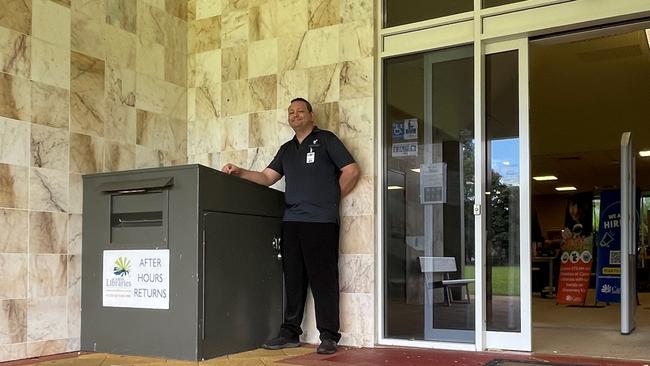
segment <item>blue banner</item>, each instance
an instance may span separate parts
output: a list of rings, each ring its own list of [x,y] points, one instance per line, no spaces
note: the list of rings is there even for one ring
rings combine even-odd
[[[620,302],[620,270],[621,240],[620,219],[621,215],[620,202],[620,190],[611,190],[601,192],[600,210],[597,257],[596,284],[596,300],[604,302]]]

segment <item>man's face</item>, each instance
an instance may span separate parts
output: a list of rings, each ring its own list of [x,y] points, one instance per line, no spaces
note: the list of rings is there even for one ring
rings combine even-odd
[[[311,126],[313,123],[313,115],[308,109],[306,103],[299,101],[295,101],[291,103],[288,109],[288,123],[294,130],[302,128]]]

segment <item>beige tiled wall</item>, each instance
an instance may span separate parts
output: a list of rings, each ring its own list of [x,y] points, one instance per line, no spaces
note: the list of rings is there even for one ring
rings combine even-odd
[[[188,8],[188,160],[219,168],[228,161],[253,169],[262,169],[270,162],[280,145],[294,135],[287,123],[287,108],[291,99],[298,96],[308,98],[315,107],[317,125],[335,132],[344,142],[361,165],[363,176],[354,192],[344,200],[342,206],[340,275],[342,344],[360,346],[373,345],[374,321],[374,239],[373,218],[374,210],[373,131],[375,120],[373,109],[374,71],[373,0],[190,0]],[[308,310],[304,322],[305,340],[316,343],[318,336],[312,310]]]
[[[62,352],[79,349],[81,252],[81,174],[185,163],[187,147],[187,0],[0,0],[0,266],[2,273],[0,284],[0,361]]]
[[[374,325],[374,249],[373,70],[373,0],[2,0],[0,15],[0,265],[3,275],[0,285],[0,361],[79,349],[82,195],[82,174],[193,162],[218,167],[230,161],[252,169],[264,169],[282,143],[294,135],[286,121],[286,108],[293,97],[304,96],[314,103],[318,126],[337,132],[361,166],[363,175],[356,190],[343,201],[340,250],[342,345],[373,345]],[[311,307],[304,322],[305,340],[316,343],[318,338]]]

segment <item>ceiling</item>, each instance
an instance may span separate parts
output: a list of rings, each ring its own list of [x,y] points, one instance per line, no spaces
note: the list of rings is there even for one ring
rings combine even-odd
[[[560,180],[553,182],[533,182],[533,194],[557,193],[553,188],[559,185],[572,185],[583,191],[617,188],[619,183],[620,138],[622,132],[631,130],[636,150],[650,150],[650,57],[649,36],[644,29],[617,34],[602,35],[589,39],[577,39],[547,40],[531,43],[530,56],[530,107],[531,175],[556,175]],[[637,183],[642,190],[650,190],[650,158],[639,158],[637,154]]]

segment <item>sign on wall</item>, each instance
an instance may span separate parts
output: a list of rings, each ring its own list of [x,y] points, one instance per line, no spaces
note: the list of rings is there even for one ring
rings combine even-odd
[[[169,309],[169,249],[161,250],[104,250],[103,255],[103,263],[102,294],[104,307],[144,308],[149,309]]]

